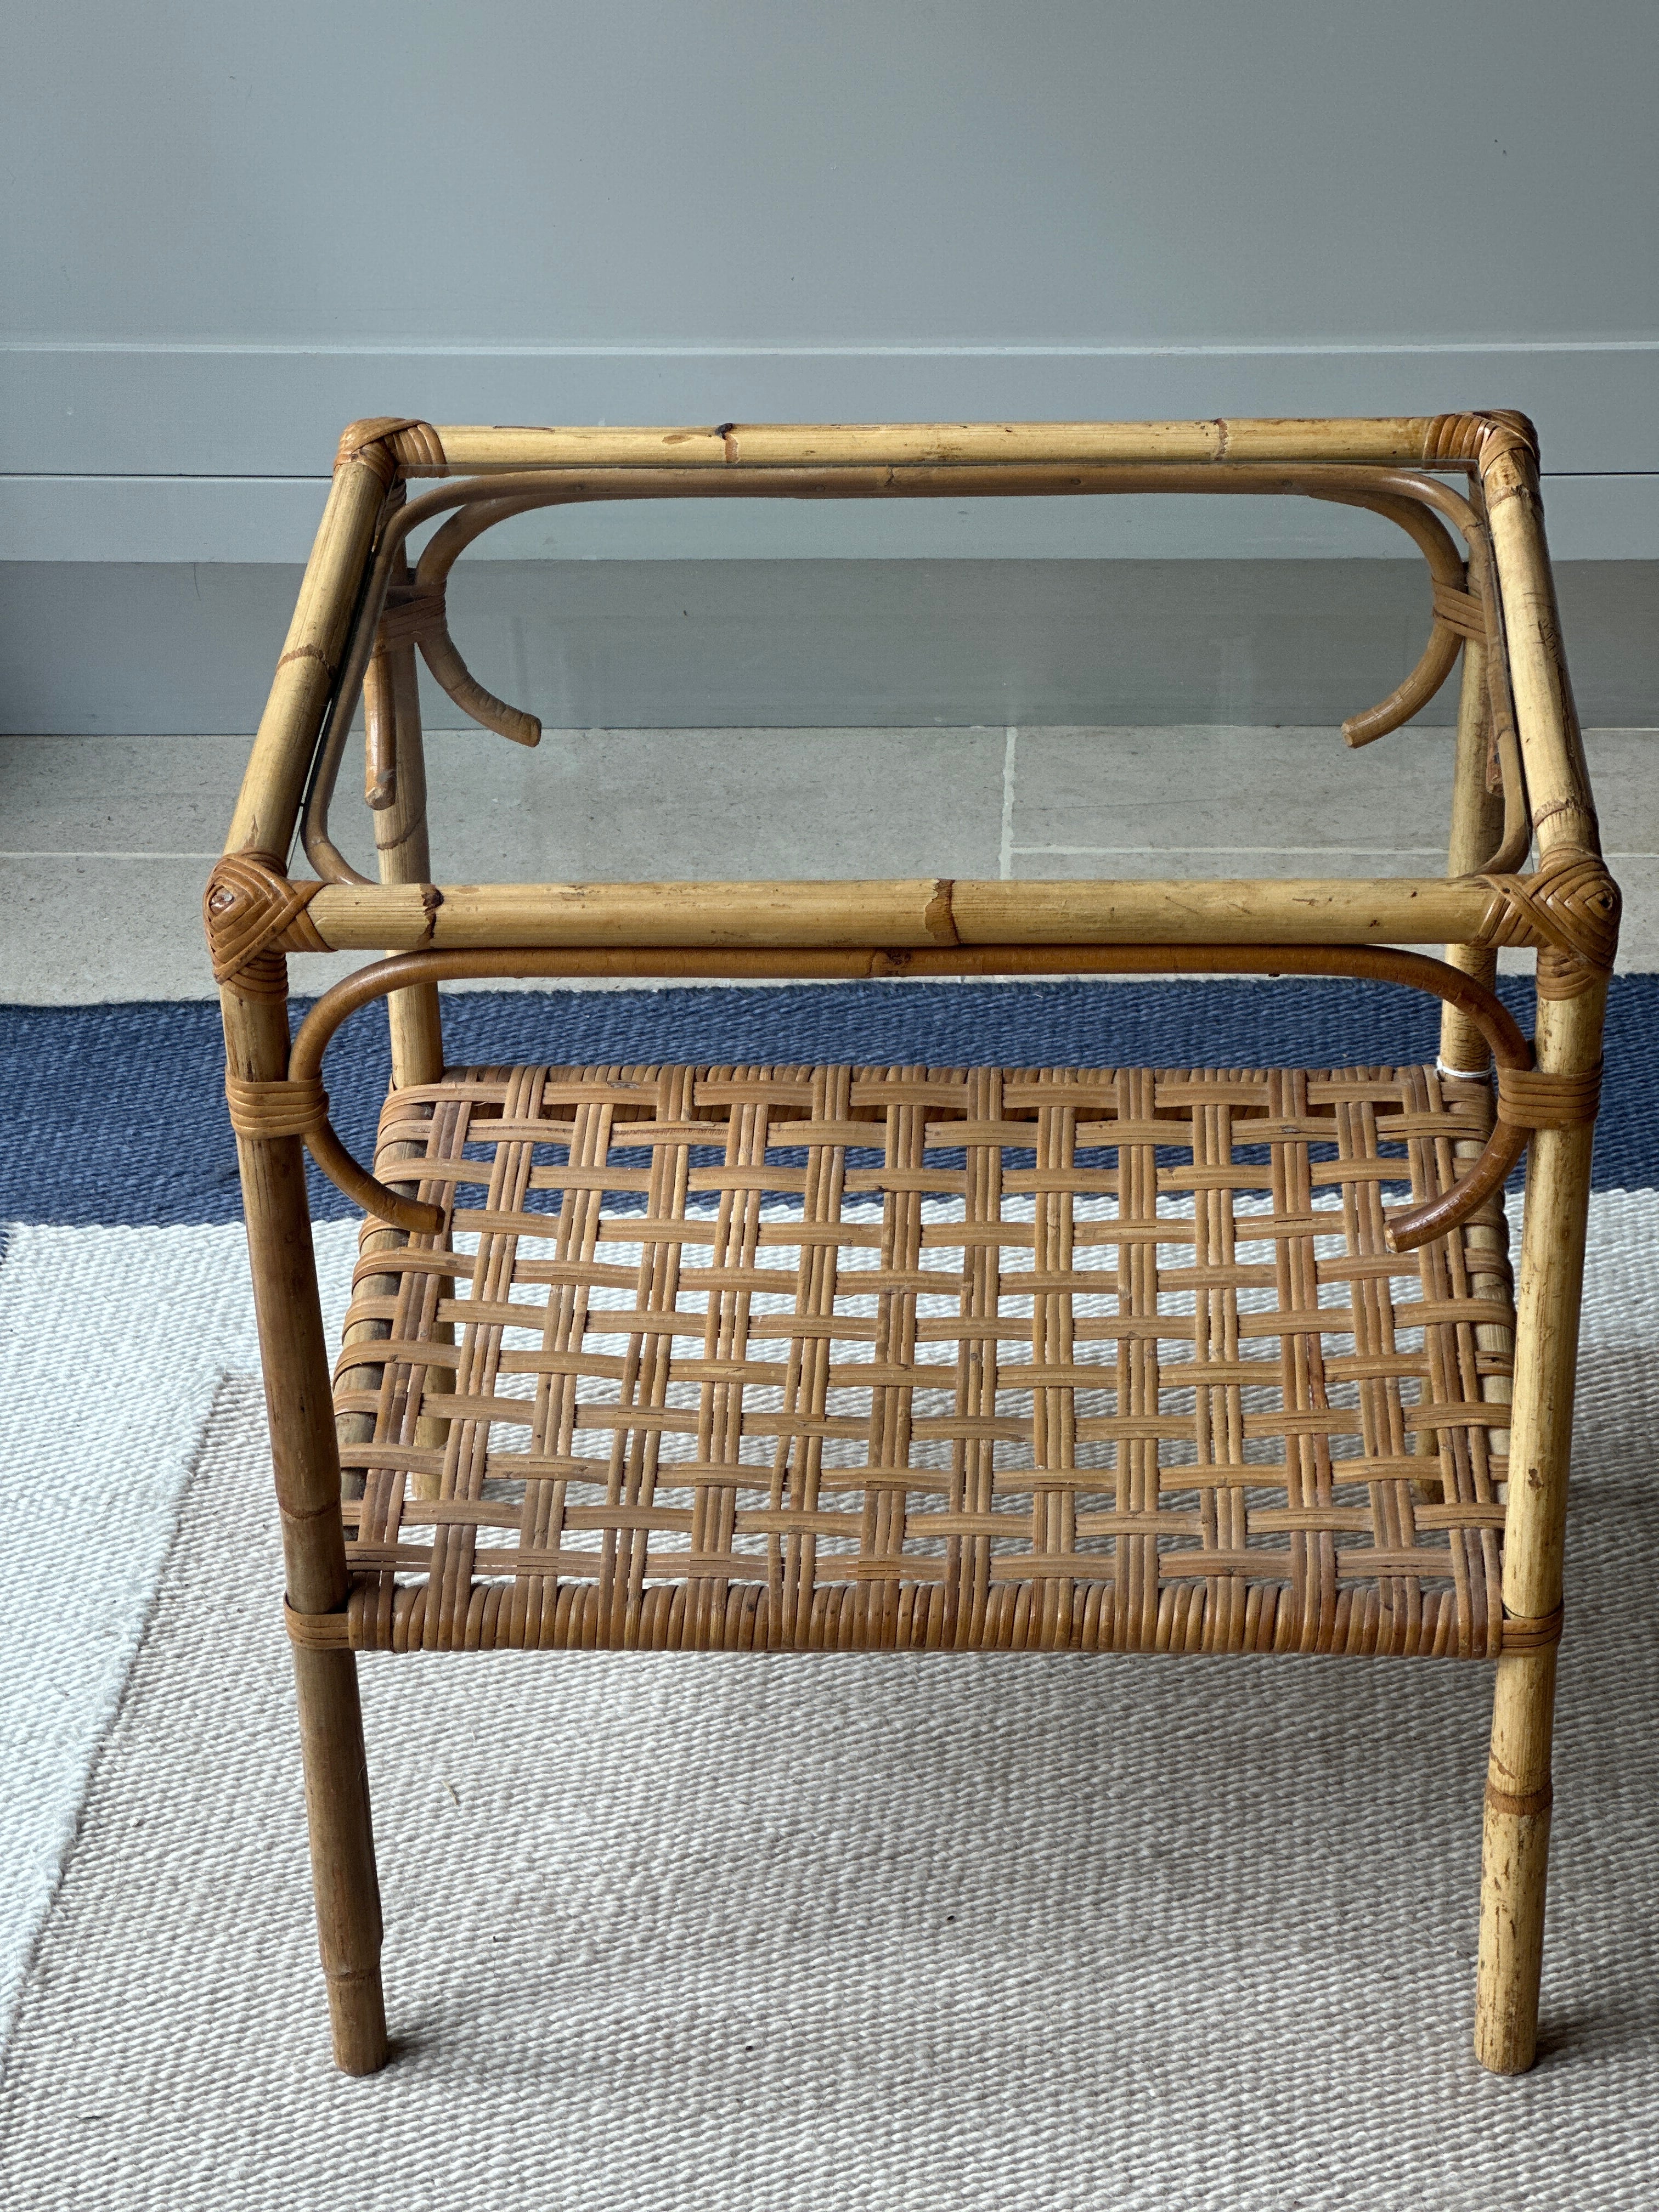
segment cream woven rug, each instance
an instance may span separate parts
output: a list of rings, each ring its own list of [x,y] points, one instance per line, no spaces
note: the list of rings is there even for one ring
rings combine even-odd
[[[332,2074],[311,1923],[298,1764],[258,1388],[240,1376],[221,1387],[126,1691],[94,1766],[73,1851],[27,1969],[0,2094],[0,2203],[24,2208],[556,2208],[1085,2207],[1613,2212],[1659,2203],[1659,1559],[1657,1198],[1614,1193],[1596,1199],[1565,1650],[1542,2063],[1520,2081],[1483,2076],[1468,2052],[1487,1672],[1449,1662],[546,1656],[371,1659],[362,1669],[386,1909],[394,2066],[363,2083]]]

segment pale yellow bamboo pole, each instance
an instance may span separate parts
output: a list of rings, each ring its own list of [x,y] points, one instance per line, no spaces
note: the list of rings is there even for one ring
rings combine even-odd
[[[1561,1602],[1561,1560],[1592,1131],[1539,1132],[1529,1164],[1516,1334],[1516,1421],[1507,1439],[1510,1456],[1504,1582],[1505,1613],[1538,1617]],[[1479,2060],[1494,2072],[1524,2072],[1535,2059],[1552,1801],[1552,1737],[1558,1655],[1553,1648],[1499,1658],[1483,1824],[1483,1868],[1475,2041]],[[1533,470],[1525,454],[1505,453],[1484,477],[1497,576],[1504,612],[1515,714],[1540,848],[1596,845],[1596,826],[1575,716],[1559,648],[1559,623]],[[1603,988],[1571,1001],[1540,1000],[1540,1065],[1574,1070],[1599,1060]]]
[[[371,729],[380,721],[390,724],[396,771],[392,804],[374,812],[378,867],[382,883],[424,884],[430,881],[428,795],[414,647],[404,642],[374,655],[365,683],[365,714]],[[434,1084],[441,1078],[444,1064],[441,1003],[436,984],[424,981],[387,995],[393,1085],[398,1089]],[[417,1419],[415,1442],[420,1448],[441,1449],[447,1438],[448,1422],[424,1413]],[[373,1417],[355,1413],[341,1417],[340,1441],[365,1443],[373,1438]],[[389,1337],[391,1324],[376,1321],[357,1324],[345,1338],[346,1346]],[[402,1245],[405,1238],[394,1230],[370,1232],[363,1241],[363,1255]],[[422,1471],[410,1477],[410,1492],[420,1498],[437,1495],[441,1478]],[[366,1294],[395,1297],[400,1287],[398,1278],[386,1275],[363,1285]],[[430,1333],[436,1342],[453,1342],[453,1324],[434,1322]],[[453,1278],[441,1278],[435,1288],[440,1300],[453,1296]],[[380,1370],[371,1368],[362,1381],[378,1388]],[[405,1157],[417,1155],[422,1147],[413,1143],[397,1148]],[[397,580],[410,580],[406,566]]]
[[[1456,878],[1480,870],[1498,845],[1503,826],[1503,798],[1486,788],[1487,739],[1490,724],[1485,647],[1471,640],[1464,642],[1448,857],[1448,877]],[[1478,1030],[1453,1006],[1443,1008],[1439,1059],[1444,1068],[1473,1074],[1486,1073],[1491,1057]],[[1497,953],[1492,948],[1468,943],[1447,943],[1443,959],[1491,989],[1497,973]]]
[[[443,887],[438,901],[415,885],[327,884],[311,900],[307,916],[332,949],[465,949],[507,946],[923,947],[956,944],[1210,943],[1223,938],[1258,944],[1468,942],[1478,936],[1492,896],[1482,885],[1435,878],[1258,882],[975,882],[947,880],[459,885]]]
[[[224,850],[263,852],[283,861],[292,842],[313,748],[348,630],[356,591],[368,560],[384,494],[383,481],[370,466],[354,462],[337,471],[238,798]]]
[[[1593,1128],[1582,1125],[1534,1133],[1529,1161],[1516,1311],[1516,1342],[1504,1541],[1504,1602],[1506,1616],[1540,1620],[1554,1613],[1562,1602],[1562,1563]],[[1535,2056],[1551,1805],[1551,1743],[1557,1654],[1548,1649],[1513,1653],[1498,1660],[1485,1817],[1476,2049],[1480,2063],[1498,2073],[1524,2072]],[[1540,1066],[1553,1073],[1580,1075],[1599,1064],[1606,985],[1599,981],[1571,999],[1540,997],[1536,1044]]]
[[[1482,1876],[1475,2048],[1480,2064],[1498,2074],[1525,2073],[1535,2063],[1552,1800],[1551,1752],[1558,1656],[1553,1649],[1500,1656],[1498,1664],[1483,1826]]]
[[[1506,632],[1513,702],[1540,858],[1563,845],[1600,852],[1598,828],[1581,736],[1562,653],[1559,617],[1546,540],[1535,465],[1524,448],[1504,450],[1481,478]]]
[[[328,1364],[317,1285],[301,1144],[297,1138],[238,1138],[238,1148],[276,1485],[283,1526],[288,1602],[299,1613],[331,1613],[344,1607],[348,1586]],[[355,1658],[349,1651],[294,1650],[319,1951],[328,1990],[335,2063],[349,2074],[372,2073],[386,2062],[387,2047],[379,1962],[382,1931]],[[274,1082],[285,1076],[289,1054],[286,1006],[281,1001],[245,1000],[228,988],[221,993],[228,1070],[246,1081]]]
[[[365,717],[371,728],[387,723],[392,733],[389,750],[397,763],[392,804],[373,812],[377,859],[381,884],[424,886],[431,881],[427,787],[414,647],[402,642],[373,656],[365,684]],[[393,994],[388,1001],[394,1085],[400,1088],[437,1082],[444,1066],[440,1004],[435,986],[422,985]]]
[[[1593,1128],[1540,1130],[1530,1148],[1517,1315],[1503,1597],[1506,1614],[1538,1620],[1561,1605],[1563,1547]],[[1484,1826],[1481,1932],[1475,2041],[1480,2061],[1495,2072],[1523,2072],[1535,2057],[1552,1793],[1551,1748],[1557,1654],[1552,1647],[1499,1658]],[[1514,706],[1542,866],[1557,850],[1599,852],[1597,823],[1565,666],[1534,462],[1522,447],[1502,451],[1481,476],[1504,611]],[[1540,994],[1536,1043],[1540,1066],[1554,1073],[1583,1074],[1599,1066],[1607,984],[1601,977],[1569,996]]]
[[[730,424],[703,429],[667,427],[611,428],[441,426],[435,434],[449,471],[542,466],[664,467],[718,470],[786,465],[823,466],[884,465],[981,465],[1026,462],[1350,462],[1381,465],[1450,465],[1474,457],[1474,431],[1445,453],[1444,418],[1335,419],[1245,419],[1137,422],[823,425]],[[439,466],[415,465],[410,475],[442,474]]]

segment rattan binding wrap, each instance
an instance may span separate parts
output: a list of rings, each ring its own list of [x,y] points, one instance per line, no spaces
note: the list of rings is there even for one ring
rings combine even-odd
[[[304,1136],[323,1127],[328,1121],[329,1097],[319,1079],[258,1081],[241,1079],[228,1069],[224,1081],[227,1102],[232,1128],[240,1138],[259,1139]]]
[[[1540,996],[1568,999],[1582,994],[1611,971],[1617,948],[1621,906],[1620,890],[1599,854],[1564,844],[1543,854],[1533,876],[1493,875],[1480,878],[1494,895],[1480,932],[1481,942],[1492,946],[1532,945],[1540,947],[1538,987]]]
[[[393,586],[388,589],[386,605],[377,625],[374,650],[382,653],[404,643],[419,643],[445,633],[447,622],[446,586],[441,583],[433,586]]]
[[[1518,453],[1535,465],[1540,452],[1538,433],[1528,416],[1516,410],[1498,410],[1435,416],[1427,425],[1421,459],[1429,465],[1458,459],[1473,461],[1483,474],[1504,454]]]
[[[1581,1076],[1554,1074],[1536,1069],[1522,1069],[1504,1066],[1498,1069],[1497,1113],[1498,1121],[1525,1129],[1567,1128],[1595,1121],[1599,1108],[1603,1070],[1600,1066]]]
[[[757,1649],[1310,1650],[1492,1656],[1500,1645],[1499,1553],[1510,1299],[1501,1264],[1455,1235],[1402,1259],[1383,1248],[1384,1187],[1434,1195],[1491,1119],[1487,1091],[1426,1070],[1019,1072],[805,1068],[472,1070],[388,1102],[379,1172],[454,1209],[451,1235],[397,1240],[369,1224],[336,1402],[364,1496],[349,1509],[349,1616],[289,1624],[301,1641],[384,1648],[527,1645]]]
[[[369,467],[388,489],[405,470],[442,471],[448,465],[439,432],[430,424],[419,419],[384,417],[362,419],[348,426],[339,441],[335,465],[337,470],[353,462]]]
[[[1507,1653],[1551,1649],[1560,1642],[1564,1624],[1564,1607],[1559,1604],[1549,1614],[1529,1617],[1506,1614],[1503,1626],[1503,1650]]]
[[[327,951],[326,944],[310,921],[306,908],[322,885],[316,882],[289,882],[277,858],[267,853],[246,851],[222,857],[214,866],[204,895],[204,919],[215,981],[247,998],[283,1001],[288,994],[286,951]]]
[[[1431,586],[1431,602],[1435,615],[1463,638],[1485,645],[1488,633],[1486,612],[1479,597],[1435,580]]]

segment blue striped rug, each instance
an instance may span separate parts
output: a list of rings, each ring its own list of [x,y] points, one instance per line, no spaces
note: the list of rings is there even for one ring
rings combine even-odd
[[[1393,2212],[1400,2172],[1419,2173],[1432,2203],[1646,2205],[1656,2107],[1649,2057],[1655,1966],[1652,1583],[1659,1546],[1650,1483],[1659,1140],[1645,1109],[1659,1039],[1659,976],[1613,985],[1583,1358],[1544,2067],[1523,2085],[1473,2078],[1466,2039],[1485,1672],[1366,1668],[1346,1691],[1320,1668],[1290,1674],[1264,1716],[1250,1676],[1151,1669],[1119,1705],[1104,1674],[1079,1704],[1061,1661],[955,1680],[949,1723],[903,1668],[828,1676],[852,1765],[826,1772],[823,1713],[803,1735],[781,1670],[684,1680],[564,1670],[526,1680],[520,1723],[536,1784],[561,1773],[556,1877],[530,1882],[544,1918],[483,1976],[434,1948],[398,1885],[434,1871],[396,1840],[482,1816],[494,1848],[526,1806],[483,1813],[500,1762],[469,1720],[401,1722],[397,1684],[368,1672],[401,2020],[423,1959],[441,2028],[371,2089],[328,2079],[319,2023],[252,1322],[216,1006],[199,1003],[0,1009],[8,1140],[0,1165],[0,2197],[22,2204],[261,2203],[276,2170],[298,2206],[334,2207],[368,2130],[416,2130],[446,2203],[495,2201],[501,2151],[533,2202],[599,2201],[659,2204],[661,2172],[608,1975],[577,1966],[549,2018],[569,2022],[556,2064],[527,2047],[515,1973],[565,1954],[569,1928],[609,1928],[618,1894],[646,1900],[644,2005],[708,1929],[664,1870],[730,1862],[746,1930],[690,1977],[714,2008],[665,2076],[655,2037],[647,2069],[667,2132],[696,2148],[703,2196],[878,2206],[914,2184],[914,2147],[958,2114],[957,2162],[987,2203],[1333,2203]],[[900,1062],[957,1065],[1346,1066],[1432,1058],[1437,1010],[1416,994],[1373,984],[1218,980],[463,994],[446,1002],[454,1060]],[[877,1840],[824,1943],[870,1925],[875,1989],[844,1974],[822,2045],[797,2006],[795,1948],[818,1893],[780,1905],[776,1984],[750,2052],[773,1821],[802,1792],[819,1863],[863,1847],[847,1808],[896,1803],[907,1843]],[[904,1889],[972,1836],[973,1895],[1024,1896],[1034,1866],[1009,1796],[1064,1843],[1012,1948]],[[366,1155],[386,1080],[383,1019],[367,1012],[331,1047],[325,1073],[343,1136]],[[355,1256],[356,1217],[330,1184],[313,1181],[324,1310],[337,1327]],[[562,2104],[572,2050],[586,2050],[604,2124],[572,2133]],[[573,1807],[612,1808],[617,1831],[569,1852]],[[1382,2096],[1355,2066],[1414,2021]],[[885,2149],[861,2084],[878,2076],[905,2118]],[[736,2113],[757,2150],[740,2187],[716,2115]],[[1218,1895],[1168,1878],[1211,1864],[1242,1836]],[[1121,1945],[1149,1911],[1172,1917],[1158,1957]],[[836,2124],[799,2104],[799,2084],[823,2063]],[[292,1951],[291,1970],[249,1972],[248,1932]],[[501,2136],[500,2087],[538,2124]],[[958,1746],[945,1787],[916,1747]],[[249,1556],[247,1589],[221,1571],[231,1547]],[[231,1766],[204,1771],[198,1746],[211,1733]],[[611,1745],[602,1785],[577,1753]],[[1307,2021],[1330,2031],[1309,2073]],[[1530,1029],[1529,986],[1503,994]],[[459,2131],[427,2142],[436,2105]]]
[[[1402,988],[1344,981],[1206,980],[1184,982],[948,983],[460,994],[446,1000],[446,1048],[457,1064],[491,1060],[585,1063],[843,1061],[944,1066],[1346,1066],[1431,1060],[1437,1034],[1437,1006]],[[0,1220],[64,1225],[219,1224],[240,1218],[234,1152],[222,1102],[222,1054],[216,1006],[195,1002],[0,1009],[0,1066],[9,1140],[0,1164]],[[1595,1158],[1597,1188],[1659,1187],[1659,1132],[1645,1105],[1659,1045],[1659,976],[1639,975],[1613,983],[1609,1009],[1607,1076]],[[348,1024],[330,1048],[325,1072],[337,1125],[351,1150],[368,1154],[388,1076],[384,1020],[371,1008]],[[349,1203],[313,1172],[313,1212],[321,1221],[347,1218]],[[1531,984],[1505,978],[1501,993],[1526,1030],[1531,1030]]]

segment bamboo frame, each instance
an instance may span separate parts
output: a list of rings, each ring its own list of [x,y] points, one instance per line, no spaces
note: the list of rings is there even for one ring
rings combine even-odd
[[[1488,1139],[1459,1134],[1460,1182],[1394,1232],[1419,1244],[1460,1221],[1477,1294],[1501,1311],[1504,1267],[1497,1194],[1508,1165],[1530,1145],[1511,1385],[1504,1376],[1509,1328],[1480,1320],[1486,1397],[1509,1401],[1509,1485],[1484,1862],[1475,2048],[1488,2069],[1522,2071],[1535,2052],[1563,1528],[1595,1090],[1616,915],[1560,644],[1530,426],[1518,415],[1474,413],[1369,421],[517,429],[378,419],[350,426],[208,903],[209,938],[219,977],[284,1537],[321,1947],[339,2064],[369,2072],[386,2057],[378,1904],[348,1599],[339,1460],[307,1217],[301,1140],[385,1222],[366,1245],[371,1307],[378,1259],[434,1210],[365,1174],[333,1137],[319,1071],[328,1036],[352,1009],[387,994],[398,1091],[438,1085],[444,1067],[438,981],[464,974],[809,975],[1237,970],[1393,975],[1442,997],[1441,1060],[1457,1082],[1498,1061],[1498,1119]],[[1418,665],[1388,698],[1344,726],[1350,744],[1367,744],[1411,716],[1462,661],[1448,877],[1366,883],[946,883],[433,886],[414,653],[474,720],[527,744],[540,726],[476,682],[448,635],[442,593],[455,558],[500,520],[542,505],[625,498],[1106,495],[1145,491],[1316,497],[1366,507],[1410,533],[1431,572],[1430,635]],[[351,870],[329,836],[328,806],[359,693],[380,882]],[[321,1000],[289,1048],[286,957],[338,948],[386,955]],[[1535,1055],[1490,995],[1498,945],[1535,945],[1540,956]],[[390,1324],[355,1322],[344,1372],[375,1374]],[[319,884],[292,881],[286,863],[302,818]],[[1443,963],[1388,948],[1440,944]],[[420,1449],[440,1457],[441,1422]]]

